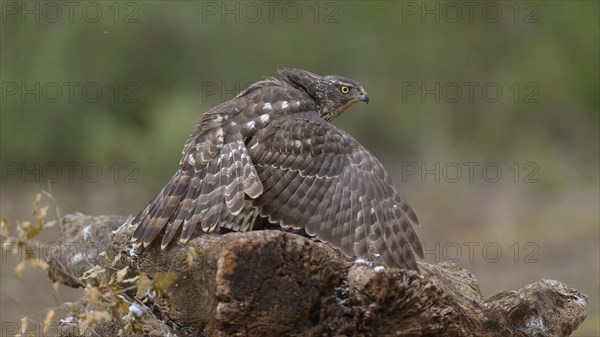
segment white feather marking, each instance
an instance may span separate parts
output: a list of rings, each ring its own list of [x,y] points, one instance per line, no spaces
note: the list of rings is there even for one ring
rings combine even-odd
[[[265,123],[269,122],[270,116],[268,114],[264,114],[259,117],[261,122],[264,123]]]
[[[192,166],[195,165],[196,160],[195,159],[193,155],[194,154],[189,154],[188,157],[188,161]]]
[[[286,101],[282,101],[281,109],[282,107],[282,109],[286,109],[288,106],[288,102]]]
[[[263,110],[271,110],[272,108],[272,107],[271,103],[264,103]]]
[[[255,128],[255,121],[252,121],[245,123],[245,126],[249,128]]]

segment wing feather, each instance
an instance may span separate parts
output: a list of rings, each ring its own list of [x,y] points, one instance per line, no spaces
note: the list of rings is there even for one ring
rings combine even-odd
[[[319,180],[313,177],[306,177],[300,184],[298,188],[296,193],[301,197],[300,201],[297,205],[297,207],[293,208],[286,214],[284,214],[281,221],[285,223],[295,224],[299,224],[304,223],[300,220],[306,216],[307,210],[311,210],[310,209],[309,205],[311,201],[315,196],[317,192],[317,188],[313,188]],[[305,229],[308,233],[309,229],[308,224],[305,224]],[[298,176],[302,177],[301,175]]]
[[[243,166],[241,155],[240,142],[242,147],[244,144],[240,141],[236,141],[238,142],[226,144],[223,149],[221,155],[226,156],[231,160],[225,164],[226,168],[220,173],[226,175],[224,184],[225,186],[225,203],[230,213],[237,214],[241,211],[243,207],[245,194],[244,195]]]
[[[377,159],[350,136],[322,119],[314,112],[306,112],[279,118],[257,134],[256,140],[248,150],[264,188],[264,193],[255,200],[255,204],[260,210],[260,214],[285,226],[305,227],[308,234],[314,235],[350,256],[370,257],[369,245],[373,243],[386,265],[403,267],[418,270],[414,254],[422,256],[422,248],[410,222],[418,224],[416,216],[412,209],[393,187],[391,179]]]
[[[189,239],[198,225],[205,231],[212,231],[218,226],[246,230],[250,229],[259,210],[252,204],[252,199],[257,198],[266,191],[246,147],[258,129],[263,129],[275,115],[296,112],[309,106],[314,106],[314,101],[306,99],[308,95],[283,82],[274,80],[266,80],[254,84],[242,92],[234,99],[212,108],[203,115],[194,132],[185,144],[180,163],[181,167],[157,196],[131,221],[136,227],[133,236],[137,244],[149,245],[165,229],[162,241],[162,249],[171,241],[183,224],[180,240],[184,242]],[[274,153],[265,153],[265,161],[275,161],[288,158]],[[284,173],[271,175],[267,184],[267,188],[271,184],[278,184]],[[289,99],[296,99],[298,104],[288,104]],[[262,93],[267,93],[270,97],[265,97]]]
[[[369,258],[370,256],[370,252],[368,242],[369,231],[372,225],[370,207],[367,207],[366,198],[359,196],[358,200],[360,205],[359,206],[359,210],[357,213],[357,221],[360,225],[356,226],[354,236],[354,253],[358,256]]]

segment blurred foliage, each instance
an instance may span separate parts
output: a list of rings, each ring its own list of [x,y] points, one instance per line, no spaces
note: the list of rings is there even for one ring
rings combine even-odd
[[[505,162],[537,162],[546,184],[558,184],[567,174],[572,180],[587,184],[598,182],[599,66],[598,2],[558,1],[523,4],[503,3],[500,20],[493,22],[482,15],[481,6],[475,7],[473,20],[467,19],[467,7],[462,7],[462,19],[450,23],[452,8],[442,8],[439,23],[431,16],[409,15],[410,6],[440,6],[439,2],[294,2],[301,12],[297,19],[290,7],[284,17],[284,2],[274,8],[272,21],[264,2],[243,3],[151,1],[115,4],[99,2],[103,14],[95,24],[82,19],[82,6],[76,7],[71,21],[64,6],[61,19],[52,24],[42,15],[38,24],[33,15],[22,17],[23,8],[3,8],[1,61],[2,77],[1,149],[3,162],[96,162],[107,168],[115,162],[135,161],[140,166],[140,179],[158,189],[176,168],[183,143],[204,111],[233,96],[232,92],[266,76],[275,76],[277,67],[298,67],[324,74],[338,74],[359,80],[370,93],[371,104],[353,109],[336,122],[377,154],[402,159],[457,159]],[[424,84],[432,89],[437,81],[443,86],[454,83],[462,89],[461,99],[451,103],[452,87],[436,101],[434,96],[407,95],[407,86]],[[481,87],[490,82],[503,89],[498,103],[482,98]],[[9,94],[10,84],[31,88],[39,81],[39,104],[31,95]],[[90,102],[80,91],[89,82],[99,85],[103,92],[98,102]],[[51,82],[62,88],[62,96],[54,103],[44,97],[43,86]],[[466,82],[478,82],[472,102],[468,100]],[[65,82],[77,82],[71,102]],[[525,97],[530,94],[538,102],[524,103]],[[514,82],[520,86],[515,104]],[[221,15],[227,8],[237,14]],[[53,97],[51,85],[46,96]]]

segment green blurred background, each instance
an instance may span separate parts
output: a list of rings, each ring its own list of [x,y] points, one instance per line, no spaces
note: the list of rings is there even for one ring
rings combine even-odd
[[[431,263],[449,259],[470,270],[477,277],[485,297],[546,278],[561,280],[589,295],[588,317],[574,336],[600,335],[599,170],[599,3],[594,1],[509,2],[394,2],[384,1],[312,2],[203,2],[197,1],[103,2],[2,2],[1,47],[1,159],[2,163],[1,216],[13,219],[29,219],[34,195],[43,189],[51,191],[62,214],[79,211],[88,214],[135,214],[156,194],[177,168],[181,149],[203,111],[232,97],[249,83],[275,74],[278,67],[299,67],[319,73],[347,76],[364,84],[372,102],[353,107],[335,123],[354,136],[383,162],[399,189],[416,210],[423,225],[417,229]],[[20,280],[12,272],[18,258],[2,256],[1,322],[17,322],[24,314],[43,321],[46,308],[79,298],[81,291],[62,288],[58,296],[51,295],[51,285],[40,270],[28,270]],[[50,243],[57,238],[49,231],[42,238]]]

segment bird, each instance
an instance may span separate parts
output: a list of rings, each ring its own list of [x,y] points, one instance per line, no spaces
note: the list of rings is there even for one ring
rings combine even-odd
[[[187,243],[197,226],[204,232],[211,232],[220,227],[236,231],[250,231],[257,216],[286,229],[302,229],[310,236],[327,243],[347,256],[369,259],[380,258],[385,266],[419,271],[415,256],[423,257],[423,248],[412,226],[420,223],[412,208],[393,186],[392,180],[381,163],[349,134],[330,123],[357,102],[369,102],[369,96],[361,84],[355,80],[335,75],[319,75],[306,70],[285,68],[277,70],[280,78],[267,78],[252,84],[232,99],[216,106],[205,112],[184,146],[179,168],[166,185],[131,222],[135,228],[132,238],[136,246],[149,246],[162,231],[161,249],[165,249],[178,231],[180,243]]]

